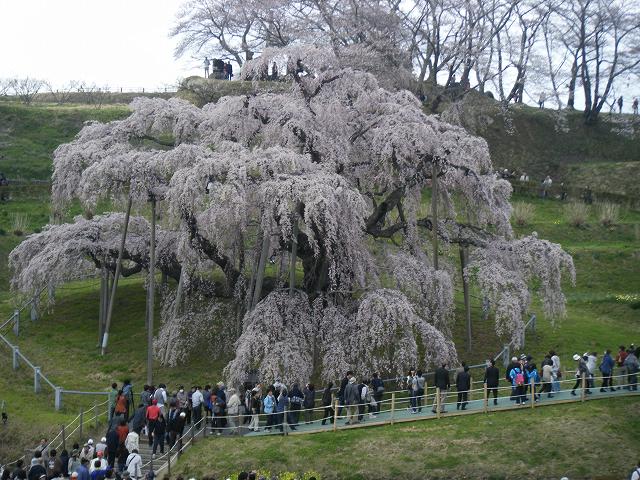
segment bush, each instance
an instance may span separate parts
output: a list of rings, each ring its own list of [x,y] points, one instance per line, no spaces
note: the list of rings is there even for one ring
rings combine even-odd
[[[620,209],[619,205],[611,202],[602,202],[597,205],[597,209],[599,221],[603,226],[608,227],[616,224],[619,220],[619,215]]]
[[[586,204],[578,202],[568,202],[564,207],[564,212],[565,218],[569,224],[575,227],[582,227],[586,225],[589,212],[589,208]]]
[[[535,212],[535,206],[529,203],[525,202],[514,202],[513,205],[512,217],[518,226],[524,226],[530,224],[533,219]]]
[[[13,229],[12,227],[13,233],[17,236],[22,236],[27,229],[29,222],[29,216],[25,214],[15,213],[13,219]]]

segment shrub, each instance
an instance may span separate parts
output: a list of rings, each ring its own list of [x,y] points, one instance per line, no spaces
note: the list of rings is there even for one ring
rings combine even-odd
[[[619,215],[620,209],[619,205],[612,202],[602,202],[597,205],[598,218],[601,224],[606,227],[614,225],[619,221]]]
[[[586,204],[578,202],[568,202],[564,207],[564,212],[565,218],[569,224],[575,227],[582,227],[587,224],[587,220],[589,213],[589,208]]]
[[[512,217],[518,226],[524,226],[530,224],[533,219],[535,212],[535,206],[529,203],[525,202],[514,202],[513,205]]]
[[[22,235],[26,232],[29,222],[29,216],[26,214],[15,213],[13,219],[13,232],[17,237]]]

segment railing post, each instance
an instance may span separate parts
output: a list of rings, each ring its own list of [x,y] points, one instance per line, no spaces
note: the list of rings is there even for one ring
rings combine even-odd
[[[441,402],[440,389],[438,386],[436,389],[436,410],[437,418],[439,419],[441,416]]]
[[[41,389],[40,378],[40,371],[41,371],[40,367],[34,367],[34,392],[36,393],[40,393]]]
[[[17,346],[13,346],[13,356],[12,354],[13,360],[13,369],[16,370],[19,368],[19,349]]]
[[[535,378],[532,377],[530,380],[531,392],[531,408],[534,408],[535,404]]]
[[[391,401],[391,424],[394,424],[395,416],[395,402],[396,396],[395,392],[392,392]]]
[[[36,321],[38,318],[38,296],[34,296],[31,302],[31,306],[30,315],[31,321]]]
[[[81,408],[79,417],[79,434],[80,438],[83,438],[83,412]]]
[[[13,331],[15,336],[19,336],[20,313],[18,309],[16,309],[13,316],[14,320]]]
[[[581,378],[581,384],[582,388],[581,393],[581,402],[584,402],[585,400],[585,393],[586,381],[586,377],[585,373],[582,373]]]
[[[484,412],[487,413],[488,411],[488,393],[487,382],[483,383],[483,391],[484,407]]]
[[[428,408],[428,384],[426,378],[425,379],[425,385],[424,389],[423,406],[424,408]]]
[[[333,428],[334,433],[337,429],[337,421],[338,413],[339,401],[337,400],[335,400],[334,405],[334,409]]]
[[[58,387],[55,388],[55,401],[54,399],[55,410],[58,411],[62,408],[62,388],[58,386]]]

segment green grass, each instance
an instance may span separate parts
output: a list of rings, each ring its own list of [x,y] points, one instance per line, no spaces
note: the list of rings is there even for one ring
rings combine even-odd
[[[0,102],[0,169],[8,178],[30,180],[49,180],[52,172],[52,154],[56,147],[62,143],[70,141],[81,128],[86,120],[110,121],[128,116],[128,108],[122,105],[114,106],[106,106],[100,109],[84,105],[59,106],[51,105],[36,105],[26,106],[11,102]]]
[[[592,401],[581,404],[565,404],[529,410],[470,415],[386,426],[300,436],[282,436],[235,438],[216,437],[201,441],[183,455],[178,465],[173,467],[172,474],[200,478],[207,475],[222,479],[244,470],[258,469],[273,472],[318,472],[322,479],[473,478],[494,479],[581,478],[616,479],[625,478],[637,460],[633,446],[640,444],[640,403],[637,398]]]

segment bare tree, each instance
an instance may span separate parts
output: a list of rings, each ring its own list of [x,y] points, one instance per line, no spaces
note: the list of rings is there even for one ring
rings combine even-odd
[[[44,85],[47,89],[55,102],[60,105],[71,102],[75,92],[76,92],[83,83],[75,80],[72,80],[58,88],[54,88],[50,82],[46,81],[45,80]]]
[[[20,79],[13,79],[11,82],[11,88],[22,102],[27,105],[31,103],[42,87],[44,83],[42,80],[41,80],[28,77]]]

